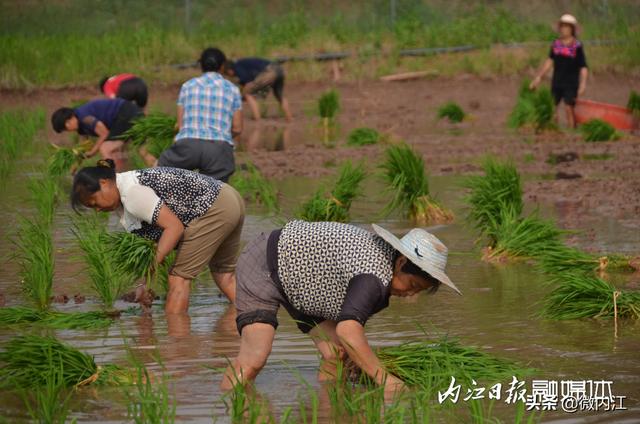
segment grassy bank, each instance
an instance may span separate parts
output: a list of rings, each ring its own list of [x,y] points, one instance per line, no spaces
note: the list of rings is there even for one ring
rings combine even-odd
[[[462,2],[398,0],[394,20],[390,18],[389,2],[385,0],[344,2],[330,1],[308,2],[298,0],[254,2],[193,0],[189,20],[185,15],[184,2],[163,0],[161,7],[146,0],[126,3],[100,1],[89,4],[86,0],[58,2],[30,1],[34,7],[22,7],[20,3],[2,0],[3,13],[0,22],[0,88],[13,88],[95,84],[103,74],[126,71],[136,72],[151,80],[166,81],[180,80],[180,74],[165,65],[194,61],[202,47],[214,44],[220,46],[232,57],[258,55],[267,57],[335,51],[349,51],[355,54],[342,65],[345,78],[368,78],[399,70],[430,69],[439,74],[460,73],[494,74],[515,73],[541,62],[547,50],[544,46],[514,50],[488,47],[496,43],[547,42],[553,38],[552,22],[563,10],[557,10],[544,2],[533,1],[525,6],[509,0],[493,2],[491,6],[469,6]],[[640,63],[640,36],[636,35],[640,13],[631,0],[614,2],[576,2],[572,10],[583,22],[583,39],[615,39],[627,42],[616,47],[587,46],[587,53],[593,68],[636,72]],[[440,57],[400,58],[398,52],[403,49],[466,45],[470,44],[485,48],[469,53],[447,55],[446,66]],[[327,77],[327,65],[316,63],[288,64],[289,76],[313,80]]]

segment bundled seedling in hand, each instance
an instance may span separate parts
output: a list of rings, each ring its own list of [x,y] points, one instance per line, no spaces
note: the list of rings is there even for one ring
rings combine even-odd
[[[51,145],[54,149],[54,154],[48,159],[48,174],[53,177],[58,177],[75,171],[81,164],[84,159],[84,155],[92,146],[92,142],[88,140],[86,142],[80,143],[71,148],[61,147],[52,143]]]
[[[137,147],[144,147],[146,151],[157,158],[165,150],[171,146],[176,132],[176,118],[162,113],[154,113],[147,116],[136,119],[131,128],[125,133],[123,137],[131,142],[131,144]]]
[[[353,131],[349,135],[347,140],[347,144],[351,146],[360,146],[376,144],[382,140],[382,136],[377,130],[370,128],[364,127],[353,129]]]
[[[348,161],[341,166],[339,176],[332,191],[326,195],[323,189],[318,190],[311,199],[304,203],[299,211],[297,212],[296,217],[307,221],[328,221],[347,222],[349,219],[349,212],[352,202],[361,192],[360,185],[366,175],[362,162],[355,167]]]
[[[271,213],[278,212],[279,208],[278,201],[278,194],[276,189],[272,183],[262,175],[255,165],[248,160],[245,164],[245,169],[236,172],[231,178],[230,183],[243,197],[263,206]]]
[[[555,107],[553,97],[549,89],[545,87],[532,91],[529,87],[529,81],[524,81],[519,91],[517,102],[508,119],[508,125],[512,128],[520,128],[528,125],[533,126],[536,132],[540,132],[547,129],[552,129],[556,127],[554,119]]]
[[[388,186],[388,192],[393,194],[393,198],[384,210],[387,214],[397,209],[401,210],[413,221],[420,224],[432,224],[447,223],[453,220],[452,212],[440,205],[430,194],[427,175],[422,157],[418,154],[408,145],[404,143],[387,148],[384,162],[381,166],[383,177]]]
[[[333,89],[322,94],[318,101],[318,113],[322,120],[324,135],[324,140],[325,144],[329,142],[330,127],[334,125],[336,116],[340,107],[340,101],[338,92]]]
[[[580,126],[580,129],[583,134],[585,141],[590,142],[595,142],[617,140],[619,135],[613,126],[605,121],[596,118],[588,121]]]
[[[454,102],[448,102],[443,105],[438,109],[437,114],[438,119],[447,118],[450,123],[460,123],[465,119],[466,115],[462,108],[458,104]]]

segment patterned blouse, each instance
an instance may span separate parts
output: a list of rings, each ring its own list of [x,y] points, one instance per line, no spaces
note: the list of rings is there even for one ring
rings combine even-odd
[[[120,192],[122,209],[118,212],[121,218],[120,222],[126,230],[140,236],[157,241],[162,233],[162,228],[156,224],[161,207],[165,205],[176,215],[185,226],[195,219],[205,214],[217,199],[223,183],[211,177],[187,170],[173,168],[159,167],[120,173],[116,175],[116,183]]]
[[[291,221],[282,228],[278,241],[278,274],[283,291],[293,307],[305,314],[326,319],[339,321],[347,319],[355,319],[364,325],[369,316],[388,305],[389,285],[393,275],[394,248],[377,235],[356,226],[333,222],[317,222]]]

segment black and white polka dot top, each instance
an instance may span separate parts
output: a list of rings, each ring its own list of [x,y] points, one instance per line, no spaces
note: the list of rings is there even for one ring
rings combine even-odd
[[[162,234],[162,230],[156,223],[161,208],[164,204],[176,215],[185,226],[206,213],[216,200],[218,196],[223,183],[211,177],[192,171],[174,168],[161,167],[132,171],[139,185],[151,188],[160,200],[156,200],[154,205],[147,205],[153,209],[149,211],[150,218],[141,221],[141,227],[130,231],[140,236],[157,241]],[[121,192],[121,198],[126,208],[126,204]],[[133,198],[129,204],[140,200]],[[133,189],[128,189],[130,193],[135,193]],[[144,210],[145,205],[141,205]]]

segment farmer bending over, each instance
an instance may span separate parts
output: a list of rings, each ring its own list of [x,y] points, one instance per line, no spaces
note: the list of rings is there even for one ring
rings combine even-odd
[[[201,173],[226,182],[235,170],[233,137],[240,135],[242,128],[242,117],[240,92],[236,86],[222,77],[218,72],[226,59],[220,49],[208,48],[202,52],[200,62],[203,75],[191,79],[182,85],[177,104],[177,123],[179,131],[172,146],[163,152],[158,160],[158,165],[193,170],[197,169]]]
[[[85,153],[85,157],[91,157],[99,152],[103,159],[117,159],[124,146],[123,134],[130,129],[135,118],[142,116],[143,112],[135,103],[117,98],[115,99],[101,99],[90,101],[74,109],[66,107],[56,110],[51,117],[51,122],[54,130],[58,133],[65,131],[74,131],[86,137],[98,137],[92,149]]]
[[[588,69],[582,43],[576,37],[578,22],[574,16],[565,13],[558,22],[559,38],[554,41],[550,49],[549,56],[543,64],[539,72],[531,83],[530,88],[535,89],[540,83],[543,76],[553,67],[553,73],[551,89],[553,94],[556,106],[563,100],[565,104],[566,114],[569,127],[574,128],[576,126],[574,109],[577,97],[582,96],[585,90],[588,76]]]
[[[108,77],[104,77],[99,83],[99,87],[102,93],[108,98],[121,98],[135,103],[141,108],[145,108],[148,100],[148,88],[143,80],[133,74],[128,73],[124,73]]]
[[[281,66],[277,63],[271,62],[265,59],[257,58],[245,58],[234,61],[227,60],[224,65],[223,69],[223,73],[231,78],[237,79],[242,88],[243,99],[247,101],[255,120],[260,120],[260,110],[255,95],[264,92],[270,88],[278,102],[288,122],[292,120],[292,116],[287,99],[283,95],[285,75]]]
[[[337,362],[347,355],[362,370],[379,384],[384,384],[386,393],[391,394],[403,388],[403,382],[385,371],[367,341],[363,326],[371,316],[388,306],[390,296],[410,296],[424,290],[435,292],[442,283],[460,293],[444,272],[447,259],[447,248],[433,235],[421,229],[413,229],[401,239],[373,224],[376,234],[351,225],[331,222],[319,222],[291,221],[282,228],[267,235],[263,234],[248,244],[239,258],[237,272],[236,323],[242,339],[239,354],[227,369],[220,387],[227,390],[237,384],[253,380],[264,366],[270,353],[278,322],[276,316],[279,306],[284,306],[304,333],[309,333],[322,357],[319,375],[321,381],[335,378]]]
[[[115,211],[120,218],[120,223],[126,231],[157,241],[156,264],[160,264],[173,249],[177,247],[177,255],[168,277],[169,288],[165,308],[167,314],[187,312],[191,282],[208,265],[216,284],[232,303],[235,298],[235,267],[238,255],[245,210],[242,198],[231,186],[195,172],[172,168],[154,168],[116,173],[112,161],[98,161],[97,166],[83,168],[75,175],[71,195],[72,205],[76,211],[79,205],[101,211]]]

